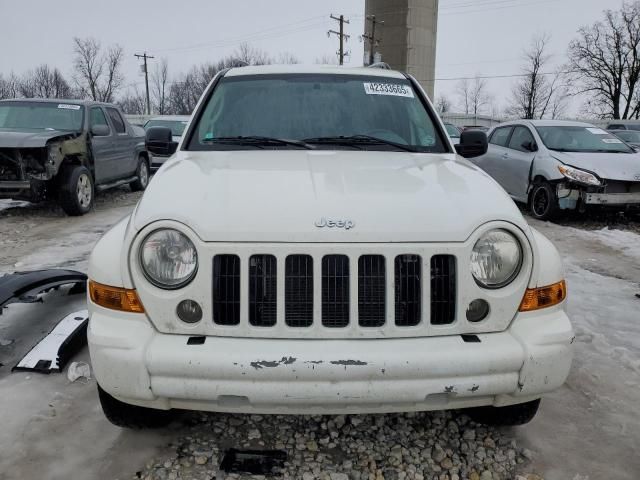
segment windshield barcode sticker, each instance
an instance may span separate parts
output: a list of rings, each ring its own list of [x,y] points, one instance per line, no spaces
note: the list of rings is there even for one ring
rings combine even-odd
[[[58,107],[56,108],[63,109],[78,110],[81,108],[80,105],[64,104],[58,104]]]
[[[414,96],[412,89],[408,86],[400,84],[380,83],[364,82],[364,87],[366,95],[386,95],[413,98]]]
[[[612,138],[606,138],[602,139],[603,142],[609,144],[621,144],[623,143],[621,140]]]
[[[599,135],[608,135],[608,131],[607,133],[605,130],[598,128],[587,128],[588,131],[594,134]]]

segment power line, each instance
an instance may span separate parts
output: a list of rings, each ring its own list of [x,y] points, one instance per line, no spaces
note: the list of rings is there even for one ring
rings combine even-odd
[[[142,54],[134,54],[135,57],[144,59],[144,67],[143,65],[145,77],[146,99],[147,115],[151,115],[150,95],[149,90],[148,73],[148,69],[147,60],[155,58],[155,57],[147,55],[146,51]]]
[[[339,59],[339,65],[343,65],[345,53],[344,52],[344,41],[349,39],[351,37],[344,33],[344,23],[349,24],[349,20],[345,20],[344,15],[340,15],[339,17],[336,17],[331,13],[330,18],[339,22],[339,31],[331,30],[327,32],[328,36],[334,34],[338,36],[339,40],[339,49],[338,53]]]
[[[376,37],[376,26],[378,23],[381,27],[384,23],[384,21],[380,21],[376,19],[376,15],[367,15],[365,19],[371,20],[371,29],[369,34],[365,33],[360,37],[364,40],[368,40],[370,48],[369,55],[369,65],[374,64],[375,52],[375,48],[380,44],[380,39]]]
[[[447,81],[464,80],[487,79],[497,79],[527,77],[531,75],[531,73],[525,73],[521,74],[514,74],[492,75],[478,75],[463,77],[450,77],[436,78],[427,81]],[[575,73],[580,73],[577,71],[559,71],[557,72],[537,72],[536,75],[557,75]]]

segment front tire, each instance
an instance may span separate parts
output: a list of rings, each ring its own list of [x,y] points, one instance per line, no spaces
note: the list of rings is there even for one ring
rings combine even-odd
[[[150,174],[149,164],[143,156],[139,156],[138,167],[136,171],[137,176],[136,180],[130,183],[130,187],[132,191],[141,191],[145,190],[148,185]]]
[[[113,424],[120,427],[132,429],[138,429],[159,428],[167,425],[172,419],[171,411],[153,409],[127,404],[116,399],[105,391],[98,385],[98,389],[99,399],[104,413],[107,419]]]
[[[94,204],[95,190],[92,176],[90,172],[86,167],[78,165],[64,165],[59,175],[59,201],[60,205],[67,215],[74,216],[84,215],[90,211]]]
[[[531,192],[530,199],[530,210],[533,217],[540,220],[551,220],[557,217],[559,210],[558,200],[554,186],[545,181],[535,184]]]
[[[538,410],[541,399],[537,399],[529,402],[502,407],[492,407],[492,406],[472,408],[465,411],[475,422],[492,426],[515,426],[527,424],[534,418]]]

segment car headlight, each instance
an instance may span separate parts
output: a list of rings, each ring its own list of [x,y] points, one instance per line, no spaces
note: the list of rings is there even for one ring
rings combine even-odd
[[[495,229],[486,233],[475,243],[471,255],[471,272],[475,280],[481,287],[492,289],[504,287],[513,281],[520,271],[523,256],[521,244],[514,235],[503,229]]]
[[[588,172],[575,168],[564,165],[559,165],[558,169],[562,175],[571,180],[581,183],[589,185],[600,186],[601,184],[600,180],[594,175]]]
[[[151,233],[145,238],[140,247],[140,260],[143,271],[148,280],[156,286],[165,289],[176,289],[184,286],[192,280],[196,273],[198,265],[197,252],[192,242],[181,232],[171,229],[160,229]]]

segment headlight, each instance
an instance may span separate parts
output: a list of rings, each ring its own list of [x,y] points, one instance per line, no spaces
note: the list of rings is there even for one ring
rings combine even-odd
[[[196,274],[198,264],[197,257],[197,252],[192,242],[183,234],[176,230],[170,229],[160,229],[151,233],[145,238],[140,247],[140,260],[143,272],[149,281],[158,287],[166,289],[177,289],[189,283]]]
[[[492,289],[504,287],[512,281],[519,273],[522,263],[522,248],[515,236],[505,230],[495,229],[484,234],[474,245],[471,256],[471,272],[475,280],[481,287]]]
[[[571,180],[584,184],[597,186],[601,185],[600,180],[594,175],[588,172],[578,169],[564,165],[559,165],[558,169],[562,175]]]

